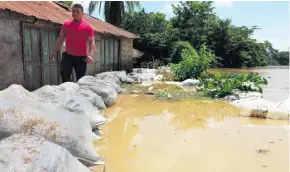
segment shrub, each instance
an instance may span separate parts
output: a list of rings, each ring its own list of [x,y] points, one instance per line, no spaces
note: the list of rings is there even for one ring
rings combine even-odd
[[[182,60],[182,54],[184,50],[194,51],[194,49],[190,44],[189,42],[185,41],[179,41],[175,43],[174,44],[172,48],[172,51],[170,55],[170,59],[171,63],[177,64],[178,63]]]
[[[172,71],[174,75],[174,79],[180,81],[190,78],[197,78],[202,72],[207,70],[210,66],[210,65],[214,58],[214,55],[209,51],[207,49],[205,45],[204,44],[198,54],[194,48],[184,49],[182,53],[182,61],[179,62],[181,63],[175,64],[171,64],[171,71]]]
[[[200,80],[202,91],[205,96],[215,97],[219,97],[218,98],[233,94],[237,91],[258,91],[262,93],[262,85],[267,85],[267,79],[263,78],[257,74],[253,74],[253,73],[247,75],[245,74],[239,74],[217,73],[213,74],[209,73],[203,72],[198,79]]]
[[[165,99],[171,98],[171,97],[167,89],[160,89],[155,92],[155,97],[158,98],[162,98],[160,99],[164,98],[162,99],[167,98]]]

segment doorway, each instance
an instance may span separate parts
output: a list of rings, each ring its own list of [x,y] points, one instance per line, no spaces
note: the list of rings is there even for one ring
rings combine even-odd
[[[49,56],[53,49],[59,32],[57,29],[49,28],[36,25],[28,24],[24,23],[23,26],[23,54],[24,70],[25,84],[25,88],[31,91],[39,88],[45,85],[58,85],[60,82],[60,68],[59,70],[60,53],[57,54],[54,62],[49,61]]]

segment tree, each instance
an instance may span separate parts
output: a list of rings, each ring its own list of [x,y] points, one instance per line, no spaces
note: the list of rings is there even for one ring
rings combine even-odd
[[[246,66],[253,67],[259,65],[268,65],[268,59],[264,45],[258,43],[250,37],[258,27],[255,26],[251,27],[241,26],[239,27],[232,25],[230,19],[223,20],[219,19],[213,11],[214,8],[211,2],[206,2],[189,1],[185,2],[181,2],[177,5],[172,7],[175,15],[171,20],[174,26],[178,31],[179,40],[189,42],[195,49],[199,50],[204,43],[206,46],[214,52],[217,58],[217,64],[224,67],[239,67]]]
[[[177,42],[173,45],[171,54],[170,55],[170,59],[171,63],[177,64],[178,63],[182,60],[182,55],[183,51],[192,51],[193,48],[188,42],[184,41],[179,41]]]
[[[173,11],[175,15],[176,16],[171,19],[171,21],[174,27],[178,29],[178,35],[181,41],[187,41],[196,49],[200,49],[202,44],[207,43],[207,39],[208,35],[211,35],[213,29],[212,25],[215,24],[217,18],[213,11],[213,5],[212,7],[213,2],[207,1],[200,2],[194,1],[187,1],[185,2],[180,2],[177,6],[173,5]]]
[[[140,7],[140,5],[139,1],[91,1],[89,5],[89,15],[93,15],[92,14],[98,6],[99,10],[99,12],[101,12],[102,4],[105,18],[105,21],[113,25],[118,26],[121,24],[122,19],[124,16],[126,10],[128,11],[126,12],[132,13],[135,9]]]
[[[278,65],[277,59],[279,55],[279,54],[278,50],[274,49],[272,45],[269,41],[265,41],[264,43],[266,51],[267,51],[268,55],[269,64],[272,65]]]
[[[283,51],[279,52],[277,59],[276,59],[280,65],[287,66],[289,66],[289,51]]]
[[[204,45],[208,50],[208,51],[213,53],[215,57],[211,65],[234,68],[246,66],[248,67],[263,66],[276,63],[286,64],[286,57],[289,57],[284,53],[279,54],[277,50],[273,48],[270,42],[258,43],[257,40],[251,38],[256,29],[260,29],[256,26],[249,27],[243,26],[234,26],[229,18],[224,20],[218,18],[218,17],[213,11],[214,8],[212,2],[206,2],[189,1],[185,2],[181,2],[177,5],[173,5],[174,16],[168,22],[165,15],[161,13],[146,13],[144,9],[138,12],[126,14],[120,27],[125,29],[142,37],[144,39],[134,40],[134,47],[139,50],[144,54],[142,61],[151,61],[154,59],[159,59],[164,61],[169,59],[174,63],[179,63],[181,59],[181,53],[185,46],[185,42],[194,48],[198,53]]]
[[[162,61],[168,56],[170,43],[168,42],[167,38],[170,38],[167,34],[172,33],[170,29],[169,23],[166,19],[165,14],[159,13],[146,13],[144,9],[140,10],[142,11],[131,13],[127,13],[124,17],[124,19],[120,27],[135,34],[136,34],[143,38],[141,39],[134,40],[134,47],[143,53],[143,61],[152,61],[158,59]]]

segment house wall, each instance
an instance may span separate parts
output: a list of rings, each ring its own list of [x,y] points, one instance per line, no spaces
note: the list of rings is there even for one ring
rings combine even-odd
[[[121,70],[126,70],[127,72],[131,72],[133,69],[133,39],[123,38],[122,40],[121,38],[120,49],[120,60]]]
[[[0,90],[4,89],[12,84],[19,84],[24,85],[23,59],[22,58],[22,46],[20,32],[20,21],[23,20],[29,21],[32,18],[25,17],[9,11],[0,10],[0,67]]]
[[[39,25],[43,25],[46,27],[52,27],[60,29],[61,25],[51,23],[51,22],[40,20],[38,20],[34,17],[30,17],[20,14],[6,10],[0,10],[0,69],[0,90],[4,89],[8,87],[13,84],[17,84],[25,86],[25,80],[23,60],[23,55],[22,50],[23,52],[22,41],[22,34],[21,32],[22,22],[33,23]]]

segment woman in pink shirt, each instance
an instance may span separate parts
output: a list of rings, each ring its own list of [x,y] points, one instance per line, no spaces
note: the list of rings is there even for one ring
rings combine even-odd
[[[93,56],[95,47],[94,40],[94,31],[90,24],[82,20],[84,14],[82,5],[78,4],[74,4],[72,7],[72,14],[73,20],[66,21],[63,25],[59,38],[57,39],[55,47],[50,57],[50,60],[55,60],[55,55],[62,45],[65,39],[66,43],[66,51],[62,54],[61,65],[61,72],[62,82],[69,82],[72,72],[72,68],[74,68],[76,75],[77,81],[84,76],[86,72],[87,64],[93,64]],[[89,46],[89,51],[87,54],[87,41]]]

